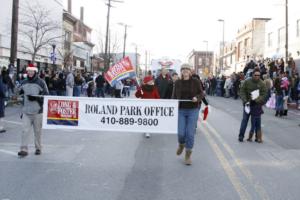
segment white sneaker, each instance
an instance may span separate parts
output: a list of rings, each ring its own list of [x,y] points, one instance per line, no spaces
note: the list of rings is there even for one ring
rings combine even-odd
[[[150,133],[144,133],[144,135],[146,138],[150,138]]]

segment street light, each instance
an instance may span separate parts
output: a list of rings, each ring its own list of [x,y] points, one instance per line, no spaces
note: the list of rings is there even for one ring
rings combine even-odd
[[[131,27],[130,26],[124,23],[118,23],[118,25],[124,26],[125,30],[124,33],[124,41],[123,54],[123,58],[125,58],[126,43],[127,33],[127,27]]]
[[[55,51],[56,45],[54,44],[50,45],[52,46],[52,52],[50,57],[52,62],[52,70],[55,70],[55,68],[56,56]]]
[[[219,63],[220,65],[220,69],[221,73],[223,70],[223,66],[224,52],[224,45],[225,47],[224,40],[224,34],[225,24],[225,20],[221,19],[218,19],[219,22],[222,22],[223,26],[222,27],[222,55]]]

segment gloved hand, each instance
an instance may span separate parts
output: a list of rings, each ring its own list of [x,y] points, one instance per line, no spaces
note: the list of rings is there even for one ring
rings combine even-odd
[[[243,105],[246,106],[250,106],[250,102],[244,102]]]
[[[37,97],[31,95],[27,95],[29,101],[37,101]]]

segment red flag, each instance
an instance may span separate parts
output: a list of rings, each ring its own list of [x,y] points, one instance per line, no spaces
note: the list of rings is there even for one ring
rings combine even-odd
[[[104,73],[104,77],[109,83],[112,87],[118,81],[116,80],[120,80],[131,77],[136,76],[136,75],[129,57],[126,57],[114,65],[110,67],[106,73]]]
[[[205,121],[207,119],[208,113],[208,106],[206,106],[203,112],[203,120]]]

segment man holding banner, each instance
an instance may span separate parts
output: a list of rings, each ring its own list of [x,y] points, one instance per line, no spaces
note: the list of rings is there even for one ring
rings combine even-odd
[[[38,76],[38,71],[37,67],[31,64],[26,68],[27,71],[28,79],[23,82],[20,89],[22,90],[19,92],[24,94],[24,105],[22,110],[23,114],[22,118],[23,122],[23,128],[21,142],[21,147],[18,153],[19,157],[24,157],[28,155],[28,145],[32,127],[33,125],[35,147],[36,151],[35,150],[35,155],[41,155],[41,136],[42,122],[43,100],[43,95],[47,95],[49,94],[47,86],[44,80],[40,79]]]

